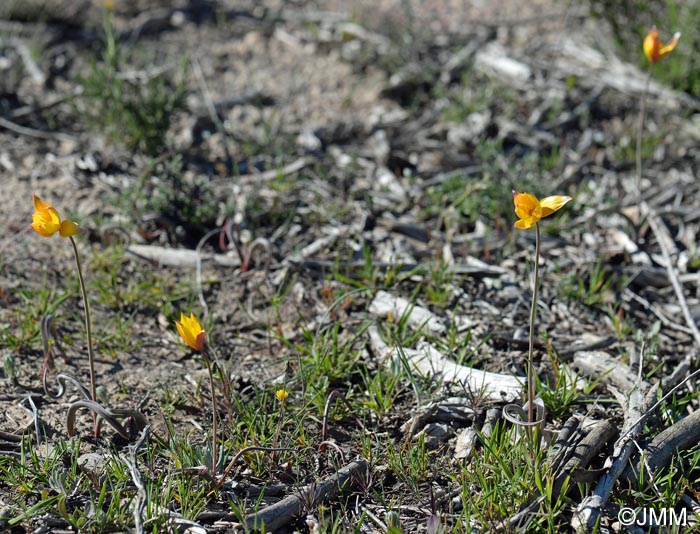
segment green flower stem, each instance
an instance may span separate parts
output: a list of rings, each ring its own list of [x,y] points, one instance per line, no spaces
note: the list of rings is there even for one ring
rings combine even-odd
[[[282,424],[283,426],[283,420],[285,412],[285,407],[286,401],[280,401],[280,408],[276,430],[273,439],[273,447],[278,447],[279,443],[279,438],[281,434]]]
[[[212,464],[211,473],[214,481],[216,481],[217,465],[217,417],[216,398],[212,365],[211,366],[210,352],[207,345],[205,345],[201,353],[205,360],[207,365],[209,375],[211,392],[212,412]]]
[[[533,287],[530,317],[529,334],[529,344],[527,368],[527,379],[528,423],[534,423],[534,410],[535,382],[533,360],[535,330],[536,310],[538,293],[539,277],[540,236],[540,230],[539,223],[535,223],[536,235],[536,243]]]
[[[636,184],[637,204],[641,204],[642,194],[641,190],[642,174],[642,141],[644,125],[646,113],[646,106],[649,86],[652,75],[654,63],[650,63],[650,64],[642,96],[637,128],[636,149]]]
[[[91,318],[89,303],[85,286],[77,245],[73,237],[68,236],[73,249],[77,268],[77,272],[83,300],[85,313],[85,323],[87,338],[88,355],[90,376],[91,394],[91,399],[97,402],[96,385],[94,359],[94,355],[92,343]],[[98,432],[96,425],[95,432]]]

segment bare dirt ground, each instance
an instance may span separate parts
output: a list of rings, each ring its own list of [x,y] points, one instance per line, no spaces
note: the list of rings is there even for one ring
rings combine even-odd
[[[337,327],[338,345],[350,344],[357,363],[317,386],[321,400],[333,389],[362,397],[361,368],[371,373],[385,364],[369,334],[371,327],[399,320],[373,308],[380,288],[431,311],[442,328],[414,338],[411,350],[427,339],[449,359],[506,376],[524,377],[534,233],[513,231],[511,190],[575,196],[570,207],[545,224],[536,365],[541,379],[553,378],[561,364],[595,379],[608,370],[587,364],[581,351],[603,351],[634,377],[644,350],[643,377],[653,383],[681,368],[676,384],[696,366],[697,342],[670,283],[654,223],[661,226],[693,320],[698,318],[698,101],[651,82],[647,116],[643,196],[657,217],[649,224],[637,199],[634,172],[635,127],[646,73],[617,59],[605,24],[588,17],[584,7],[551,2],[395,2],[187,2],[141,6],[115,2],[114,25],[120,44],[134,60],[132,80],[149,79],[160,67],[184,82],[184,107],[174,115],[162,153],[151,158],[93,129],[83,119],[94,102],[79,97],[79,80],[102,47],[101,7],[93,6],[79,26],[65,20],[1,21],[0,90],[0,211],[6,224],[0,243],[0,329],[3,355],[14,355],[17,380],[0,373],[1,431],[17,435],[34,426],[22,402],[29,395],[37,404],[48,441],[67,437],[65,399],[50,399],[38,380],[44,359],[39,324],[46,313],[54,316],[68,359],[55,361],[56,369],[87,379],[85,336],[71,249],[62,238],[43,239],[29,228],[35,192],[84,229],[78,239],[93,305],[98,380],[113,406],[137,408],[147,416],[153,435],[193,433],[203,440],[208,420],[206,366],[184,349],[172,324],[182,311],[194,310],[204,319],[210,338],[243,400],[254,388],[272,388],[286,374],[290,391],[301,390],[310,337]],[[387,501],[366,495],[362,505],[378,513],[393,499],[401,502],[405,532],[427,531],[428,489],[441,490],[443,511],[454,498],[447,471],[468,460],[454,458],[457,435],[484,422],[487,407],[502,406],[454,383],[441,387],[439,374],[428,381],[436,398],[471,397],[477,415],[471,423],[453,418],[435,440],[435,469],[414,494],[380,462],[373,467]],[[606,396],[605,380],[546,422],[556,433],[573,414],[624,424],[626,407],[596,402]],[[390,409],[364,421],[364,427],[406,443],[415,437],[403,426],[419,408],[408,384]],[[245,273],[225,231],[229,220],[241,223],[243,241],[261,238],[271,245],[269,270],[258,247]],[[167,181],[166,163],[181,155],[181,184],[188,197],[180,209],[153,211]],[[124,449],[128,441],[112,434],[91,438],[89,412],[80,411],[77,424],[83,453]],[[336,421],[334,440],[350,460],[362,456],[360,432],[351,413]],[[212,532],[233,528],[224,499],[214,500],[195,520]],[[15,489],[0,480],[0,512],[30,506]],[[14,533],[69,528],[37,515],[12,526]],[[640,442],[645,443],[674,422],[652,417]],[[319,410],[303,424],[310,441],[319,440],[321,421]],[[601,469],[615,439],[597,448],[589,465]],[[306,460],[296,466],[305,481],[325,477]],[[691,380],[686,412],[697,408]],[[203,256],[199,276],[192,252],[199,246]],[[283,528],[309,531],[302,520]],[[285,479],[278,473],[260,485]]]

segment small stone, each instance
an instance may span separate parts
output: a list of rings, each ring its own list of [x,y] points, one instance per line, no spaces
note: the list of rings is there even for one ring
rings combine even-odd
[[[496,42],[493,42],[477,52],[475,59],[475,64],[482,70],[495,75],[504,81],[509,80],[515,82],[524,83],[530,78],[532,73],[529,66],[508,56],[508,52],[503,46]]]
[[[454,457],[458,459],[466,458],[470,456],[474,447],[479,439],[476,431],[471,427],[463,429],[457,437],[455,445],[455,450]]]
[[[305,130],[297,136],[295,141],[297,145],[303,149],[308,152],[314,152],[319,151],[322,147],[322,142],[313,132],[309,130]]]
[[[100,474],[103,470],[106,463],[105,457],[103,455],[96,453],[86,453],[79,456],[77,460],[79,466],[88,471],[96,474]]]

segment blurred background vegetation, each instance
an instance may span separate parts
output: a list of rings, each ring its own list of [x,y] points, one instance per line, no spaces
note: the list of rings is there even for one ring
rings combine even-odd
[[[682,33],[681,41],[675,50],[654,68],[654,79],[696,97],[700,97],[700,56],[697,52],[700,48],[700,3],[695,0],[589,0],[591,11],[594,15],[609,22],[611,26],[620,57],[625,60],[636,63],[646,69],[648,64],[642,50],[641,43],[648,30],[654,25],[658,28],[662,42],[667,42],[677,30]]]

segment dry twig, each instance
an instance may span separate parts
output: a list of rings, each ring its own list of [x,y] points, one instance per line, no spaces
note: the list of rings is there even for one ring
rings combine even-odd
[[[651,474],[668,465],[675,454],[696,444],[700,439],[700,411],[696,411],[662,431],[643,450],[641,456],[637,461],[634,467],[627,467],[622,476],[632,482],[646,465]]]
[[[138,469],[136,454],[147,440],[150,432],[150,425],[147,425],[142,431],[137,440],[129,449],[129,453],[128,457],[122,456],[123,460],[129,468],[134,485],[136,486],[137,492],[134,502],[134,531],[139,534],[144,532],[143,520],[142,516],[147,502],[147,494],[143,479]]]
[[[593,494],[584,498],[577,507],[572,522],[575,531],[579,533],[592,532],[598,523],[603,509],[607,502],[615,483],[622,474],[634,449],[634,440],[641,431],[643,414],[650,401],[650,395],[656,391],[652,386],[636,377],[632,370],[620,362],[608,357],[607,364],[613,367],[603,367],[603,371],[608,374],[602,380],[613,382],[622,387],[622,393],[613,388],[613,393],[617,394],[618,400],[623,407],[625,414],[621,437],[617,440],[612,454],[606,462],[607,471],[600,479]],[[595,376],[600,376],[601,367],[594,365],[586,355],[581,356],[577,354],[574,358],[580,368]],[[599,356],[607,355],[599,352]],[[608,373],[614,369],[615,373]]]
[[[19,134],[31,137],[42,139],[55,140],[72,143],[76,143],[80,140],[76,137],[62,132],[45,131],[22,126],[4,118],[0,117],[0,127],[1,127]]]
[[[684,317],[687,324],[690,329],[697,346],[700,347],[700,332],[691,314],[686,301],[680,281],[672,262],[669,250],[669,242],[672,243],[671,239],[665,226],[654,210],[643,200],[640,205],[640,211],[642,216],[646,218],[652,231],[655,236],[662,254],[667,272],[680,306]]]
[[[353,477],[359,476],[369,468],[366,460],[357,460],[338,470],[336,474],[322,482],[309,485],[303,488],[299,494],[290,495],[278,502],[269,506],[254,514],[248,515],[245,519],[246,528],[260,529],[264,526],[267,531],[275,531],[291,521],[293,517],[298,516],[303,510],[304,502],[319,503],[334,496],[345,488],[346,484],[351,483]]]

